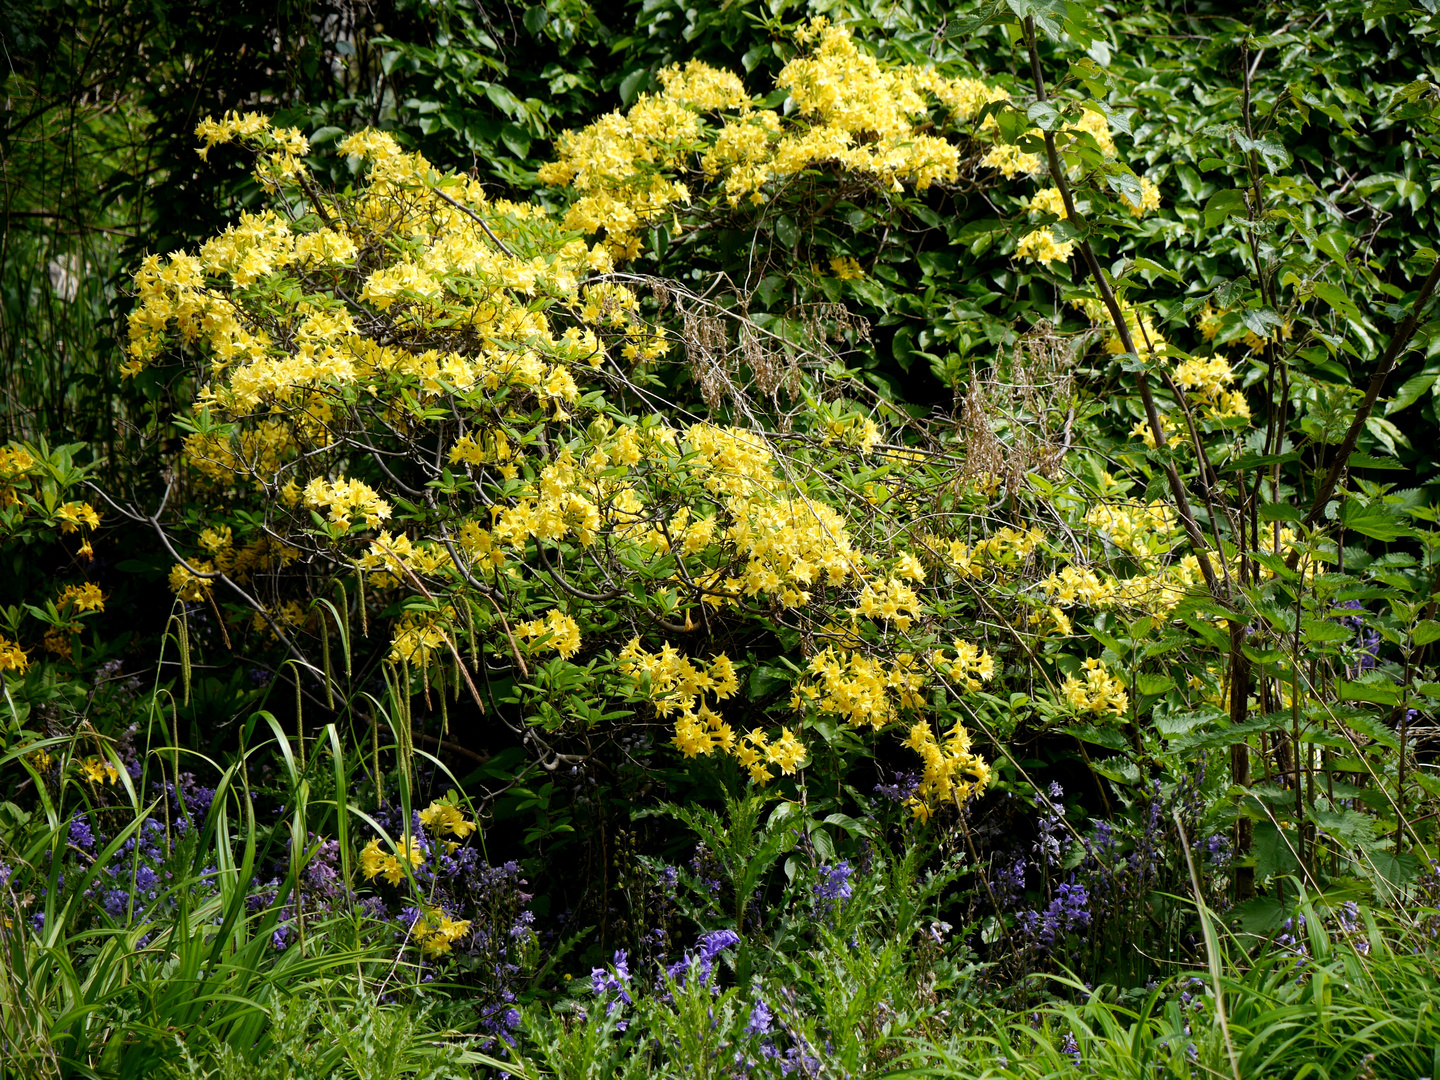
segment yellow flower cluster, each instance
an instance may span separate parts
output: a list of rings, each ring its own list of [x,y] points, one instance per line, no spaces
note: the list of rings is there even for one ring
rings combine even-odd
[[[942,741],[936,738],[928,721],[918,721],[910,729],[904,744],[921,756],[923,764],[922,777],[915,793],[905,803],[917,819],[926,820],[941,806],[960,803],[984,790],[990,779],[990,767],[980,756],[972,752],[971,738],[965,728],[957,722]]]
[[[63,504],[54,511],[54,517],[59,521],[62,533],[75,532],[79,527],[98,528],[100,523],[100,514],[87,502],[70,501]]]
[[[1208,417],[1216,420],[1231,417],[1250,418],[1250,409],[1243,392],[1227,389],[1235,377],[1228,361],[1223,356],[1215,355],[1208,358],[1188,358],[1176,365],[1171,374],[1172,380],[1183,390],[1194,395]]]
[[[732,548],[745,565],[738,578],[714,570],[697,582],[712,594],[717,605],[740,596],[772,595],[785,608],[798,608],[810,602],[810,588],[817,584],[841,585],[852,576],[860,563],[842,516],[833,508],[796,492],[792,483],[777,476],[772,452],[754,432],[699,423],[686,430],[685,439],[693,451],[692,470],[707,491],[723,497],[729,527],[715,532],[714,541]]]
[[[445,623],[454,616],[454,610],[448,605],[442,613],[414,611],[407,612],[396,624],[393,631],[389,659],[392,663],[412,665],[417,668],[426,668],[436,656],[443,658],[449,655],[451,639],[445,629]]]
[[[105,598],[98,586],[89,583],[80,586],[68,585],[63,588],[56,601],[57,608],[70,604],[76,612],[94,611],[103,613]]]
[[[29,667],[29,659],[26,651],[19,644],[0,635],[0,671],[13,671],[19,674],[24,674]]]
[[[1117,300],[1134,346],[1140,359],[1145,360],[1166,356],[1169,346],[1165,338],[1160,334],[1148,312],[1139,311],[1127,300],[1122,297]],[[1108,353],[1118,356],[1124,353],[1124,346],[1118,334],[1114,330],[1108,311],[1101,300],[1092,298],[1073,300],[1074,306],[1084,312],[1093,323],[1106,327],[1109,331],[1105,341],[1105,348]]]
[[[981,578],[988,572],[1002,572],[1017,566],[1030,557],[1045,538],[1045,534],[1037,528],[1019,529],[1009,526],[1003,526],[991,536],[972,545],[959,540],[946,540],[935,537],[928,538],[929,545],[938,552],[947,567],[962,577]]]
[[[1129,432],[1131,438],[1141,440],[1146,447],[1152,450],[1156,448],[1156,441],[1153,427],[1148,420],[1143,418],[1134,423]],[[1177,429],[1175,424],[1167,414],[1159,414],[1160,426],[1168,445],[1174,445]]]
[[[1040,190],[1030,197],[1022,199],[1022,206],[1031,214],[1049,214],[1061,219],[1067,218],[1062,194],[1057,187],[1052,186]]]
[[[667,98],[703,112],[717,112],[727,110],[746,110],[752,106],[751,100],[738,76],[731,72],[714,68],[702,62],[691,60],[684,67],[673,65],[660,71],[657,76]]]
[[[785,775],[792,775],[807,760],[808,752],[805,747],[792,733],[788,727],[782,727],[780,736],[772,742],[762,728],[757,727],[741,737],[733,752],[738,763],[749,772],[753,782],[762,785],[774,778],[768,767],[773,764]]]
[[[1023,151],[1016,145],[1001,143],[993,146],[981,160],[981,165],[998,170],[1007,179],[1012,179],[1018,175],[1035,173],[1041,168],[1042,159],[1037,155]]]
[[[213,579],[199,577],[184,565],[178,562],[171,567],[168,579],[170,589],[180,599],[189,603],[196,603],[204,601],[212,588]],[[202,574],[214,572],[214,565],[208,560],[189,560],[191,566]]]
[[[717,703],[734,695],[740,687],[733,662],[723,654],[717,654],[707,663],[682,656],[667,642],[658,654],[645,652],[638,637],[632,639],[618,655],[617,670],[631,677],[647,695],[661,717],[676,715],[674,745],[688,758],[711,755],[717,749],[736,758],[759,784],[771,778],[764,765],[774,763],[789,775],[806,756],[805,748],[786,728],[773,744],[760,728],[742,737],[705,702],[706,695],[713,695]]]
[[[401,859],[408,861],[412,870],[420,868],[424,861],[424,854],[416,839],[411,837],[404,839],[395,853],[388,853],[382,849],[379,838],[372,839],[360,853],[360,866],[362,874],[368,881],[382,876],[390,885],[399,885],[407,875]]]
[[[1088,658],[1083,662],[1083,676],[1067,675],[1061,687],[1061,694],[1067,704],[1076,712],[1111,713],[1116,717],[1123,717],[1129,706],[1129,699],[1123,683],[1109,672],[1105,664],[1097,658]]]
[[[472,924],[470,920],[453,920],[439,907],[425,908],[424,913],[410,926],[410,937],[419,945],[426,956],[433,958],[450,953],[453,943],[468,933]]]
[[[18,486],[39,463],[24,448],[12,445],[0,448],[0,510],[19,504]]]
[[[494,520],[491,532],[494,542],[523,549],[530,539],[556,542],[573,534],[583,546],[592,544],[602,524],[602,514],[597,504],[579,489],[588,479],[596,464],[592,461],[590,469],[584,471],[567,446],[541,472],[538,484],[527,484],[520,492],[516,502],[510,506],[495,505],[491,507]]]
[[[353,526],[352,518],[359,517],[367,528],[378,528],[381,522],[390,519],[392,507],[363,481],[342,479],[332,482],[318,476],[309,482],[303,490],[302,501],[306,507],[318,510],[328,509],[330,523],[348,531]]]
[[[920,692],[925,683],[925,672],[912,654],[902,653],[889,663],[856,650],[828,646],[811,657],[807,665],[809,677],[797,683],[792,692],[791,705],[795,712],[803,715],[808,708],[842,717],[852,727],[868,725],[875,731],[899,719],[901,710],[919,708],[923,703]]]
[[[1131,555],[1143,559],[1169,551],[1179,539],[1177,519],[1172,509],[1163,500],[1155,500],[1147,504],[1136,501],[1124,502],[1100,502],[1089,509],[1084,518],[1085,523],[1101,531],[1112,544]]]
[[[93,783],[100,784],[114,784],[118,782],[119,772],[107,758],[96,755],[85,757],[79,764],[80,775]]]
[[[477,433],[468,433],[456,440],[449,453],[450,464],[463,463],[476,466],[495,464],[501,476],[511,480],[518,475],[515,452],[504,430],[487,430]]]
[[[626,114],[611,113],[578,132],[566,132],[557,143],[558,159],[540,169],[541,182],[569,187],[579,195],[566,214],[566,226],[590,234],[604,229],[610,252],[631,259],[640,251],[640,231],[691,199],[690,189],[678,176],[696,153],[704,179],[719,182],[720,195],[733,207],[743,200],[762,203],[766,185],[831,162],[896,192],[909,184],[922,191],[937,181],[953,181],[958,173],[958,151],[953,144],[925,130],[932,94],[955,120],[970,120],[987,102],[1009,96],[974,79],[950,79],[916,65],[885,66],[856,45],[849,30],[821,18],[801,27],[795,35],[804,51],[781,70],[776,83],[794,103],[794,119],[788,121],[773,110],[757,109],[737,75],[696,61],[660,72],[661,93],[641,96]],[[701,116],[707,113],[723,113],[718,131],[707,128]]]
[[[452,803],[436,800],[418,814],[423,826],[433,832],[437,837],[449,835],[463,840],[477,829],[475,823],[467,820],[460,809]]]
[[[581,644],[579,626],[573,618],[557,609],[552,609],[544,618],[522,622],[516,625],[514,633],[517,638],[530,641],[535,649],[544,648],[555,649],[562,659],[568,659],[580,650]]]
[[[1167,614],[1203,579],[1196,556],[1188,555],[1171,564],[1124,579],[1098,574],[1089,567],[1067,565],[1040,583],[1050,601],[1062,607],[1081,606],[1099,609],[1134,608],[1158,615]]]
[[[1065,124],[1056,134],[1057,150],[1062,154],[1083,135],[1090,137],[1105,157],[1114,157],[1119,153],[1109,129],[1109,123],[1104,114],[1095,110],[1085,109],[1077,122]],[[1007,180],[1022,174],[1036,173],[1041,167],[1044,160],[1038,155],[1027,152],[1012,144],[996,143],[980,161],[983,166],[997,169]],[[1025,134],[1037,139],[1043,135],[1039,129],[1031,129]],[[1078,172],[1078,166],[1069,170],[1072,174]],[[1062,216],[1061,211],[1052,211]]]
[[[448,551],[441,545],[429,542],[415,543],[405,534],[395,534],[382,530],[358,562],[359,568],[369,573],[369,580],[378,588],[390,588],[403,581],[408,582],[412,575],[423,578],[438,576],[453,569]]]
[[[994,662],[990,654],[972,643],[957,639],[952,643],[953,657],[947,657],[943,650],[933,650],[929,657],[932,667],[940,674],[972,694],[981,689],[981,685],[994,677]]]
[[[1016,246],[1016,257],[1044,263],[1068,261],[1074,250],[1074,242],[1069,240],[1057,242],[1050,228],[1042,228],[1031,231],[1022,237]]]
[[[877,578],[866,582],[856,600],[855,606],[846,610],[853,615],[892,622],[896,628],[903,631],[909,628],[921,609],[919,598],[912,588],[894,576],[883,579]]]

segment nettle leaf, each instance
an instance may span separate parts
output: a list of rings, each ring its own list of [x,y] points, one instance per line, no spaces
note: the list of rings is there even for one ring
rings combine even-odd
[[[1374,820],[1371,816],[1352,810],[1335,811],[1319,809],[1309,810],[1309,819],[1326,833],[1352,847],[1367,850],[1374,846],[1375,840]]]
[[[1293,873],[1300,868],[1295,853],[1298,849],[1298,834],[1292,829],[1281,830],[1268,821],[1255,824],[1252,849],[1256,858],[1255,877],[1257,881],[1262,882],[1277,874]]]
[[[1425,645],[1440,639],[1440,621],[1426,619],[1420,621],[1412,632],[1414,643],[1418,646]]]
[[[1139,178],[1131,171],[1123,166],[1112,166],[1106,173],[1105,179],[1108,187],[1123,197],[1133,206],[1137,208],[1141,206],[1143,201],[1143,187]]]
[[[1242,150],[1248,152],[1254,151],[1259,153],[1269,172],[1274,173],[1289,165],[1292,159],[1288,149],[1274,136],[1268,135],[1255,139],[1250,139],[1236,129],[1232,129],[1231,135],[1238,147]]]
[[[1404,510],[1400,507],[1382,503],[1365,504],[1356,499],[1348,499],[1342,506],[1339,516],[1341,522],[1346,528],[1381,541],[1391,541],[1416,534],[1405,522]]]
[[[1026,115],[1035,125],[1044,131],[1055,131],[1062,124],[1063,119],[1059,111],[1047,101],[1036,101],[1027,108]]]
[[[1303,635],[1306,642],[1326,644],[1353,640],[1355,635],[1353,631],[1330,619],[1308,617],[1303,620]]]

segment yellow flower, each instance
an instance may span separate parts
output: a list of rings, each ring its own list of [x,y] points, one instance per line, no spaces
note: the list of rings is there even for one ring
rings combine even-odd
[[[82,776],[94,783],[106,783],[113,784],[118,781],[118,772],[108,759],[97,756],[91,756],[84,759],[80,764],[80,771]]]
[[[1074,245],[1072,241],[1056,241],[1050,229],[1043,228],[1027,233],[1017,244],[1016,257],[1041,262],[1062,262],[1068,260],[1073,253]]]
[[[419,813],[423,825],[438,835],[448,833],[463,839],[476,830],[476,824],[466,820],[459,808],[449,803],[437,800],[432,802],[429,807]]]
[[[99,588],[93,584],[87,583],[81,586],[69,585],[64,588],[56,601],[57,607],[62,606],[68,603],[73,605],[76,611],[104,611],[104,597]]]
[[[21,675],[28,669],[29,663],[28,656],[25,650],[17,643],[0,636],[0,671],[12,670]]]
[[[378,838],[373,838],[363,849],[360,856],[360,864],[362,875],[368,880],[372,880],[377,877],[383,872],[387,858],[380,848],[380,842]]]
[[[88,502],[76,502],[72,501],[64,504],[55,510],[54,515],[61,523],[61,531],[66,533],[75,531],[79,527],[97,528],[100,523],[100,516]]]

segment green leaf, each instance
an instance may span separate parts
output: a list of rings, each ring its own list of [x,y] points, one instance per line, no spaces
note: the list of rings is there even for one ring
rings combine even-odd
[[[1351,301],[1347,293],[1339,286],[1325,282],[1314,282],[1312,286],[1312,292],[1346,318],[1356,322],[1362,321],[1360,311]]]
[[[1392,706],[1399,702],[1399,688],[1390,683],[1366,683],[1338,680],[1337,690],[1340,701],[1359,701]]]
[[[1281,928],[1289,915],[1289,909],[1281,904],[1279,900],[1272,896],[1265,896],[1250,899],[1234,906],[1228,914],[1242,932],[1253,935],[1268,937]]]
[[[1425,645],[1440,639],[1440,621],[1425,619],[1417,623],[1412,635],[1416,646]]]
[[[1266,503],[1259,507],[1259,519],[1267,522],[1280,521],[1298,521],[1303,520],[1303,514],[1298,508],[1286,503]]]
[[[1346,528],[1381,541],[1392,541],[1402,537],[1414,535],[1414,531],[1404,523],[1402,508],[1391,504],[1375,503],[1366,504],[1352,497],[1343,504],[1340,514],[1340,520]]]
[[[1291,873],[1299,869],[1299,864],[1295,856],[1298,838],[1296,833],[1289,829],[1282,831],[1269,821],[1256,823],[1254,830],[1252,849],[1256,859],[1255,878],[1258,883],[1262,883],[1277,873]]]
[[[1063,24],[1067,17],[1067,6],[1065,0],[1007,0],[1007,5],[1016,16],[1022,20],[1028,17],[1033,18],[1037,27],[1053,40],[1059,38]]]
[[[1214,229],[1231,216],[1245,216],[1246,207],[1243,193],[1236,189],[1222,189],[1213,194],[1205,203],[1204,218],[1206,227]]]
[[[1370,852],[1366,861],[1374,866],[1374,871],[1395,888],[1402,888],[1416,877],[1421,867],[1419,858],[1411,853],[1395,854],[1389,851],[1380,850]]]
[[[1387,407],[1386,415],[1392,415],[1410,406],[1431,389],[1440,373],[1440,371],[1427,371],[1414,376],[1406,381],[1398,390],[1394,398]]]
[[[1129,744],[1122,733],[1114,727],[1099,727],[1087,724],[1076,724],[1064,728],[1064,733],[1086,742],[1112,750],[1121,751],[1129,748]]]

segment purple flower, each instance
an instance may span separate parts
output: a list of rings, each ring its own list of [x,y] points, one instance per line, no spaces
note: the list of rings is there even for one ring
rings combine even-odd
[[[94,845],[94,837],[89,824],[85,817],[80,816],[72,820],[69,831],[69,842],[84,849],[91,849]]]
[[[711,960],[723,950],[728,947],[739,944],[740,938],[734,930],[728,929],[724,929],[703,933],[697,943],[702,959]]]
[[[919,786],[922,776],[920,772],[902,772],[896,774],[894,784],[877,784],[873,790],[875,794],[893,803],[903,803],[915,793]]]
[[[821,880],[812,890],[818,899],[828,902],[824,905],[827,911],[834,901],[849,899],[852,895],[852,887],[850,881],[852,870],[848,860],[843,860],[832,866],[820,866],[819,871]]]
[[[591,975],[593,992],[598,998],[612,994],[616,995],[618,1000],[611,1000],[607,1006],[606,1015],[610,1015],[621,1002],[627,1005],[634,1004],[628,992],[630,977],[628,969],[628,957],[626,951],[620,949],[614,954],[612,963],[613,974],[602,968],[593,968]]]
[[[745,1030],[748,1035],[764,1035],[771,1030],[773,1014],[762,998],[757,998],[755,1003],[751,1010],[750,1016]]]
[[[11,876],[13,872],[12,867],[6,864],[0,863],[0,888],[7,887]]]
[[[105,893],[102,902],[102,908],[110,917],[118,919],[124,917],[128,908],[129,896],[125,891],[118,889],[112,889]]]

